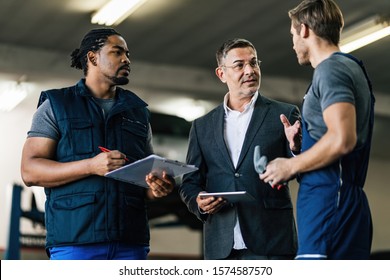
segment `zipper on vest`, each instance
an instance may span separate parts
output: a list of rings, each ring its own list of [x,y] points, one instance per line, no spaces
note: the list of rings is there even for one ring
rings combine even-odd
[[[142,126],[145,128],[147,128],[147,126],[143,123],[137,120],[133,120],[125,117],[123,116],[122,115],[122,119],[129,122],[141,125]]]

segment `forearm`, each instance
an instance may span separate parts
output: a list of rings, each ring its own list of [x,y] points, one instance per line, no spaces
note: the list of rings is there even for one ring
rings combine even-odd
[[[338,159],[347,153],[352,149],[354,145],[349,144],[348,146],[339,139],[338,139],[337,135],[332,135],[334,134],[328,132],[314,145],[308,150],[290,159],[291,166],[294,174],[305,172],[307,172],[325,167]]]
[[[92,175],[90,164],[90,159],[83,160],[63,163],[54,161],[49,159],[37,158],[29,160],[27,164],[22,164],[22,176],[23,180],[27,186],[57,187],[71,182],[79,180],[88,176]]]
[[[321,168],[328,165],[354,149],[357,141],[355,107],[349,103],[336,103],[324,110],[324,120],[327,127],[327,131],[310,149],[298,156],[292,159],[293,168],[296,168],[295,172],[298,173],[305,172]]]

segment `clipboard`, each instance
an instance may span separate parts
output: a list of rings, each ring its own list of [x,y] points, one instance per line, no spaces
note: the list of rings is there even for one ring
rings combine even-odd
[[[255,200],[254,197],[247,192],[245,191],[235,191],[231,192],[223,192],[205,193],[201,193],[200,192],[199,197],[221,197],[233,203],[238,202],[253,201]]]
[[[161,178],[164,170],[167,174],[174,178],[194,171],[198,170],[198,168],[192,165],[188,165],[179,161],[171,160],[153,154],[143,159],[139,160],[127,165],[121,167],[115,170],[108,172],[103,176],[126,182],[140,186],[146,188],[150,187],[146,184],[145,179],[146,175],[152,172],[152,173]]]

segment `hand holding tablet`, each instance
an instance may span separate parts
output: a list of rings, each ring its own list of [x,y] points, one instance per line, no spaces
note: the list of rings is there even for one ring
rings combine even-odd
[[[215,198],[221,197],[232,203],[237,202],[251,201],[254,200],[253,196],[248,193],[249,192],[243,191],[233,191],[231,192],[225,192],[201,193],[200,192],[199,197],[205,197],[203,198],[210,197],[217,197]]]

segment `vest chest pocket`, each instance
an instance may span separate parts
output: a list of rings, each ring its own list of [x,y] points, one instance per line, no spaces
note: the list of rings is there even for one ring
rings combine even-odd
[[[126,154],[138,159],[144,157],[144,153],[148,134],[148,127],[140,121],[134,120],[124,117],[122,117],[121,130],[122,134],[123,152]]]
[[[71,141],[73,148],[75,154],[85,154],[92,153],[93,151],[93,134],[92,129],[93,127],[92,122],[88,121],[78,120],[72,120],[71,123]]]
[[[130,119],[125,117],[122,117],[122,130],[126,133],[140,137],[145,138],[147,137],[148,130],[146,125],[143,123],[139,121]]]

